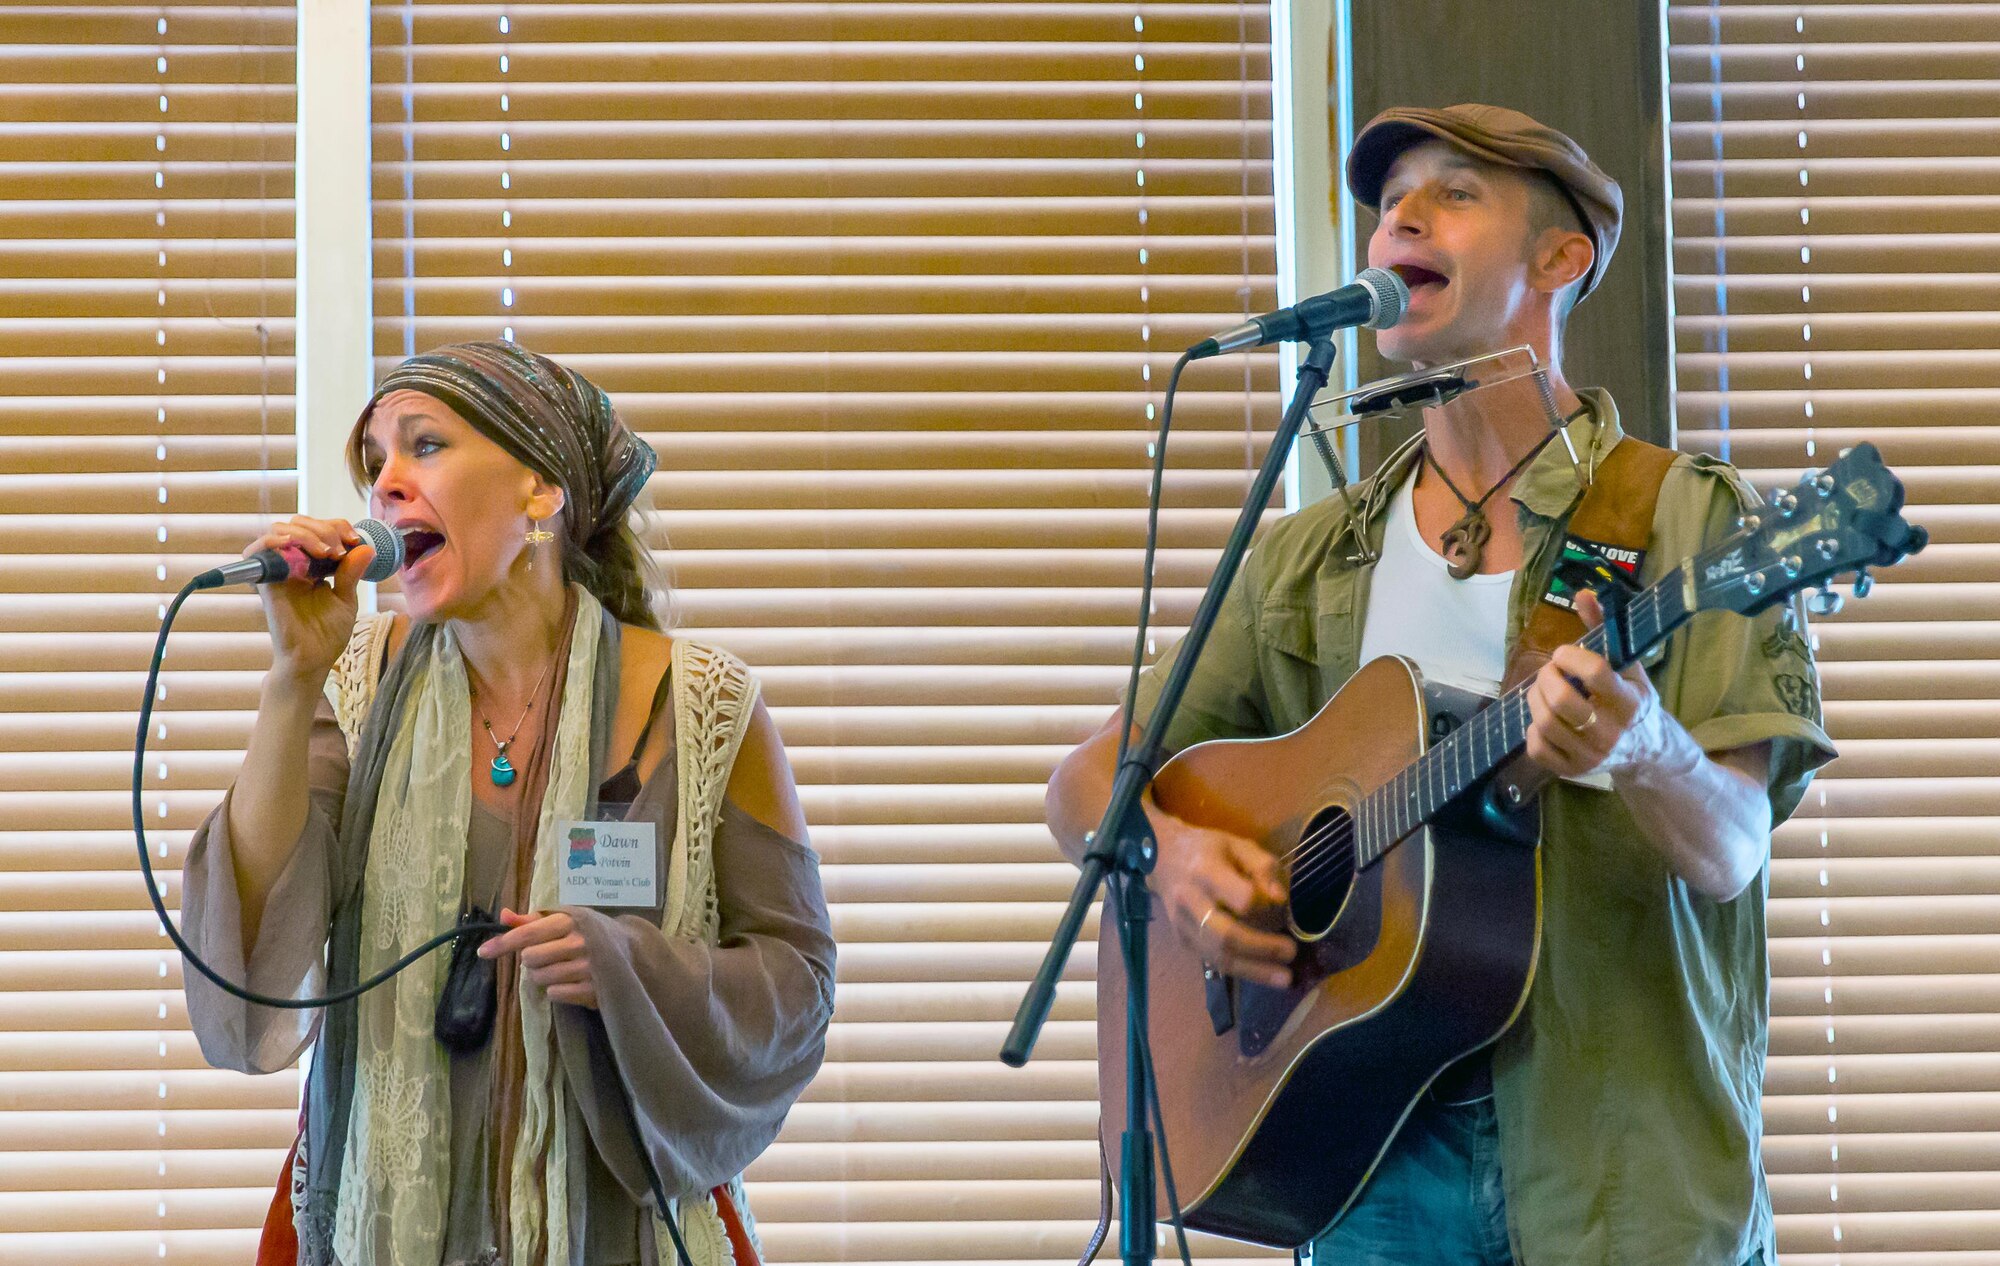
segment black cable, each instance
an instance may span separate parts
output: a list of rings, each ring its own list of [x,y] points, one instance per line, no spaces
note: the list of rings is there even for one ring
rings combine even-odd
[[[154,913],[174,945],[197,971],[225,992],[253,1004],[292,1010],[315,1009],[347,1001],[381,985],[425,955],[462,936],[507,932],[507,925],[495,921],[462,923],[429,939],[372,977],[338,993],[309,998],[280,998],[252,991],[226,979],[209,966],[186,941],[166,909],[146,844],[143,805],[145,747],[168,635],[180,608],[196,589],[192,581],[180,591],[167,608],[148,671],[135,745],[132,810],[141,870]],[[683,1266],[694,1266],[665,1200],[663,1186],[639,1135],[635,1114],[630,1110],[628,1097],[627,1121],[631,1124],[635,1146],[650,1183],[662,1222],[666,1224]]]
[[[633,1096],[625,1089],[625,1115],[636,1154],[645,1173],[655,1202],[657,1215],[666,1226],[682,1266],[694,1266],[669,1206],[662,1182],[639,1129]]]
[[[1167,1135],[1150,1045],[1150,999],[1132,992],[1128,997],[1136,998],[1139,1015],[1138,1032],[1146,1038],[1140,1042],[1138,1052],[1146,1079],[1149,1114],[1153,1121],[1156,1157],[1166,1189],[1169,1219],[1175,1233],[1179,1253],[1184,1266],[1192,1266],[1181,1207],[1167,1144]],[[1131,949],[1120,941],[1127,964],[1127,981],[1135,977],[1139,965],[1134,962]],[[1133,882],[1137,877],[1125,875],[1119,882]]]
[[[1152,598],[1160,511],[1163,498],[1163,485],[1167,446],[1175,397],[1180,376],[1191,360],[1192,352],[1186,352],[1176,362],[1170,372],[1163,400],[1154,456],[1149,494],[1146,537],[1142,569],[1142,588],[1134,650],[1125,698],[1124,718],[1126,723],[1119,733],[1116,766],[1123,766],[1126,757],[1140,677],[1144,664]]]
[[[1116,767],[1122,767],[1126,761],[1140,678],[1144,667],[1153,587],[1167,447],[1174,403],[1181,374],[1192,359],[1191,351],[1180,356],[1170,371],[1162,403],[1160,424],[1156,440],[1149,494],[1141,596],[1133,654],[1125,697],[1124,720],[1118,739]],[[1191,1257],[1167,1145],[1166,1129],[1153,1068],[1147,1001],[1139,997],[1138,1054],[1146,1073],[1149,1111],[1154,1123],[1155,1150],[1167,1191],[1169,1213],[1182,1263],[1191,1266]],[[1138,965],[1131,961],[1131,950],[1121,940],[1128,980],[1136,978]],[[1131,882],[1134,876],[1112,882]]]
[[[132,793],[132,816],[141,869],[151,905],[166,934],[188,963],[224,992],[253,1004],[280,1009],[299,1010],[316,1009],[347,1001],[377,987],[427,954],[460,937],[474,934],[505,933],[507,926],[497,922],[459,924],[429,939],[369,979],[333,994],[303,998],[282,998],[259,993],[224,978],[202,959],[184,937],[168,913],[153,869],[145,835],[143,792],[146,742],[168,636],[179,609],[196,589],[192,582],[181,590],[167,608],[152,657],[141,704],[136,741]]]
[[[1107,1150],[1101,1132],[1098,1138],[1100,1166],[1100,1208],[1098,1221],[1090,1239],[1079,1259],[1077,1266],[1091,1266],[1106,1241],[1113,1214],[1112,1204],[1113,1178],[1110,1170]]]

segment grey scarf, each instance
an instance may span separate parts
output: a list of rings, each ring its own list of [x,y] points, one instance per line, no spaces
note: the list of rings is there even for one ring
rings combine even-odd
[[[430,660],[438,632],[436,625],[416,624],[378,686],[351,769],[334,851],[328,860],[333,908],[326,976],[329,993],[358,983],[362,885],[385,765],[401,716]],[[351,1000],[328,1008],[319,1031],[307,1084],[304,1147],[307,1176],[302,1205],[296,1213],[300,1266],[337,1266],[332,1247],[335,1210],[353,1100],[357,1030],[355,1002]],[[618,696],[621,628],[608,611],[602,617],[594,686],[591,731],[591,814],[596,814],[596,788],[603,778],[610,731]]]

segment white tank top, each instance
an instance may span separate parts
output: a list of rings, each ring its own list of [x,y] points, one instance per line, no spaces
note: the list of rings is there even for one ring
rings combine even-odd
[[[1505,669],[1505,629],[1514,571],[1453,579],[1445,559],[1419,534],[1413,503],[1414,474],[1393,498],[1379,559],[1372,575],[1359,659],[1362,666],[1381,655],[1398,654],[1416,662],[1426,678],[1491,697],[1497,695]]]

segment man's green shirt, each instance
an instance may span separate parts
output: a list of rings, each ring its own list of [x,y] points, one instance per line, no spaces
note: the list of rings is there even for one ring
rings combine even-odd
[[[1521,1266],[1729,1266],[1775,1259],[1770,1204],[1759,1153],[1769,990],[1765,916],[1768,870],[1737,899],[1720,903],[1687,887],[1646,839],[1616,793],[1560,782],[1543,796],[1543,945],[1525,1011],[1494,1047],[1492,1061],[1510,1230]],[[1172,751],[1209,739],[1275,736],[1301,727],[1355,671],[1370,595],[1393,602],[1397,578],[1373,575],[1391,500],[1418,458],[1414,442],[1393,455],[1372,478],[1275,523],[1233,583],[1168,737]],[[1670,639],[1648,670],[1663,704],[1708,752],[1771,743],[1769,791],[1775,823],[1793,812],[1815,769],[1835,754],[1821,727],[1818,681],[1796,602],[1749,620],[1729,612],[1700,613]],[[1661,490],[1640,580],[1648,585],[1729,532],[1757,496],[1726,463],[1684,454],[1672,464]],[[1512,494],[1525,545],[1508,606],[1507,653],[1547,586],[1583,481],[1561,442],[1548,445],[1516,481]],[[1623,437],[1607,393],[1581,392],[1593,410],[1569,427],[1584,472]],[[1178,646],[1143,675],[1136,715],[1149,717]]]

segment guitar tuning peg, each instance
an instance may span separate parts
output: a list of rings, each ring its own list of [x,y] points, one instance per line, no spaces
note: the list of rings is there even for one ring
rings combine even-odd
[[[1814,592],[1806,601],[1807,610],[1816,617],[1831,616],[1838,613],[1844,605],[1844,597],[1830,586]]]
[[[1782,517],[1788,518],[1796,512],[1799,503],[1795,494],[1789,490],[1781,489],[1773,493],[1768,504]]]
[[[1872,591],[1874,580],[1865,569],[1857,570],[1856,578],[1852,586],[1853,596],[1857,599],[1865,599]]]

